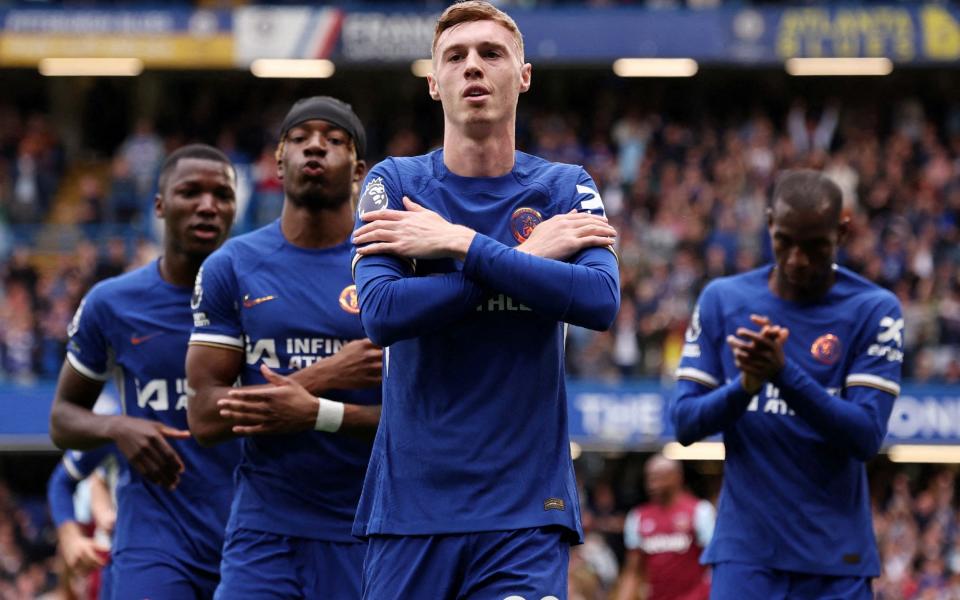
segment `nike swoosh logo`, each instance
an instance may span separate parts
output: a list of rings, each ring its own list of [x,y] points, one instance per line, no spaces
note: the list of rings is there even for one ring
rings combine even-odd
[[[249,294],[244,296],[242,304],[246,308],[251,308],[259,304],[276,299],[276,296],[272,295],[257,298],[251,300]]]
[[[148,340],[160,335],[160,331],[155,333],[150,334],[143,336],[131,336],[130,341],[132,345],[140,345]]]

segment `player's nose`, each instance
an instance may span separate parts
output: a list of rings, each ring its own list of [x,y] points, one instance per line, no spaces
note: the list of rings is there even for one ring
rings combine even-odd
[[[796,247],[789,250],[787,257],[787,263],[796,268],[808,267],[810,261],[808,255],[802,250]]]
[[[219,205],[215,194],[209,191],[201,194],[196,209],[198,213],[216,213]]]
[[[325,136],[319,132],[313,132],[308,136],[307,141],[304,147],[304,151],[308,153],[325,153],[327,149]]]
[[[465,58],[464,75],[468,78],[482,77],[483,74],[482,61],[478,52],[474,51],[470,51]]]

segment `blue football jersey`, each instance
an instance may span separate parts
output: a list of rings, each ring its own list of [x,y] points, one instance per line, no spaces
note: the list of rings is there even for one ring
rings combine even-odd
[[[84,298],[69,328],[68,361],[78,372],[99,382],[115,376],[123,414],[161,422],[171,427],[184,430],[188,429],[186,411],[188,392],[184,362],[191,325],[190,301],[191,289],[174,286],[161,278],[158,260],[132,272],[97,283]],[[192,439],[168,441],[182,459],[185,469],[175,490],[170,491],[146,480],[134,469],[126,469],[121,473],[117,493],[118,511],[114,547],[116,553],[131,548],[160,550],[205,571],[216,572],[233,489],[232,472],[239,459],[239,444],[230,443],[214,448],[203,448]]]
[[[582,537],[579,507],[569,445],[564,374],[564,323],[569,305],[566,299],[553,316],[528,306],[509,285],[524,287],[525,279],[557,267],[562,293],[597,297],[590,285],[571,292],[574,268],[587,277],[601,270],[613,303],[595,326],[606,327],[619,302],[616,257],[609,249],[588,249],[564,264],[512,251],[542,221],[574,209],[602,214],[603,204],[592,180],[581,167],[552,163],[518,151],[513,171],[501,177],[467,178],[447,170],[441,149],[424,156],[386,159],[368,173],[358,207],[358,223],[365,212],[385,208],[403,210],[404,195],[453,223],[465,225],[479,232],[464,262],[449,259],[408,261],[384,254],[354,259],[366,329],[371,338],[389,343],[385,356],[383,412],[354,530],[357,535],[395,534],[402,535],[460,533],[561,526],[575,539]],[[403,274],[399,285],[418,284],[423,293],[377,307],[362,288],[381,273]],[[480,269],[499,271],[509,282],[492,290],[476,283]],[[590,303],[577,296],[572,304],[584,304],[585,318],[590,319]],[[385,324],[401,313],[399,328]]]
[[[677,375],[673,414],[679,437],[695,438],[722,432],[726,456],[716,531],[702,559],[706,563],[733,561],[756,564],[782,570],[836,576],[878,576],[880,571],[869,506],[869,491],[864,464],[880,447],[899,386],[902,361],[903,321],[899,304],[894,295],[844,268],[835,267],[836,282],[819,302],[800,303],[779,299],[767,287],[772,267],[767,267],[712,282],[703,291],[688,328]],[[750,320],[750,314],[762,315],[790,330],[785,346],[787,366],[752,398],[742,390],[731,350],[725,340],[740,327],[759,329]]]
[[[261,363],[284,375],[337,353],[347,342],[365,337],[359,320],[355,286],[350,275],[350,241],[325,249],[303,249],[288,243],[281,232],[279,220],[255,231],[233,239],[207,258],[198,276],[194,299],[194,329],[190,342],[230,348],[244,353],[245,359],[241,379],[243,385],[265,383],[259,369]],[[342,434],[310,431],[291,435],[248,436],[242,439],[242,458],[237,470],[237,489],[230,520],[230,529],[241,528],[291,536],[342,542],[357,542],[350,532],[372,443]],[[380,404],[380,389],[323,391],[324,397],[352,404],[373,405]]]

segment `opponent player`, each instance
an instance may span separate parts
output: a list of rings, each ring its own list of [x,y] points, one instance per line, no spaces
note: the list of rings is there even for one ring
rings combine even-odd
[[[515,150],[515,120],[518,96],[530,87],[531,66],[523,61],[522,39],[512,18],[486,2],[457,3],[443,12],[436,26],[429,94],[442,103],[445,127],[443,148],[421,157],[386,159],[368,174],[358,213],[356,278],[365,330],[374,341],[388,347],[384,365],[384,411],[353,532],[371,540],[364,569],[364,598],[525,598],[566,597],[569,544],[583,537],[569,447],[563,365],[564,322],[603,330],[611,325],[619,306],[618,262],[610,249],[616,232],[604,221],[602,202],[593,182],[581,167],[551,163]]]
[[[240,457],[238,444],[228,444],[215,449],[203,449],[185,432],[188,394],[183,362],[191,325],[189,305],[193,280],[203,260],[226,239],[236,211],[234,167],[222,152],[207,145],[189,145],[172,152],[161,167],[155,213],[164,220],[163,250],[160,259],[134,271],[99,283],[86,295],[71,324],[67,358],[61,371],[51,415],[51,437],[59,447],[84,449],[114,442],[129,464],[129,480],[120,482],[112,569],[115,598],[183,599],[211,597],[218,581],[220,548],[232,493],[232,471]],[[110,374],[116,375],[124,415],[97,415],[90,410]]]
[[[776,185],[768,218],[775,262],[769,266],[712,282],[704,289],[693,315],[677,376],[673,417],[679,442],[685,444],[722,432],[727,453],[716,531],[701,560],[713,565],[712,599],[837,598],[872,598],[869,578],[879,575],[879,562],[871,519],[865,464],[880,448],[899,386],[902,358],[903,318],[895,295],[832,263],[847,229],[849,220],[841,217],[841,190],[820,172],[803,170],[785,173]]]
[[[246,434],[221,567],[222,581],[216,597],[230,600],[246,598],[358,598],[365,545],[350,533],[379,413],[382,351],[363,337],[350,267],[353,202],[364,172],[365,134],[361,123],[348,104],[327,96],[298,100],[283,120],[277,158],[286,197],[279,221],[232,240],[203,264],[193,301],[195,326],[186,360],[189,383],[198,391],[189,408],[191,430],[202,442],[213,442],[237,434]],[[231,387],[239,377],[243,384],[273,383],[236,390]],[[326,396],[318,399],[303,389]]]
[[[618,594],[619,600],[636,600],[642,582],[647,581],[648,593],[643,596],[646,600],[707,600],[710,590],[707,570],[699,564],[699,556],[712,535],[715,522],[715,511],[711,503],[697,498],[684,489],[682,468],[679,463],[658,454],[648,459],[645,465],[645,486],[650,501],[628,512],[624,527],[624,540],[627,552]]]

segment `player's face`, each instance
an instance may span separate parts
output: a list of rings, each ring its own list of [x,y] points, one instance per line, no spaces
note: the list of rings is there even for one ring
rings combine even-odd
[[[769,228],[776,267],[775,284],[780,292],[789,299],[802,299],[816,297],[824,293],[833,281],[833,264],[837,248],[845,230],[845,224],[834,222],[824,211],[795,209],[782,202],[777,202],[769,214]]]
[[[452,124],[466,127],[514,120],[519,93],[529,90],[532,66],[528,64],[522,64],[518,45],[510,31],[496,21],[484,20],[459,24],[443,32],[438,40],[433,64],[434,72],[428,76],[429,93],[433,99],[441,101],[446,120]]]
[[[679,474],[674,466],[668,464],[657,462],[653,462],[652,464],[648,464],[645,469],[645,487],[650,500],[654,502],[661,502],[670,498],[680,488],[680,478]]]
[[[192,158],[185,158],[178,161],[167,179],[165,188],[156,196],[156,215],[164,219],[166,235],[175,248],[188,254],[204,257],[211,253],[224,242],[230,231],[236,212],[236,181],[234,172],[230,165],[216,160]]]
[[[287,132],[281,157],[278,162],[278,176],[282,179],[286,197],[295,204],[320,209],[336,208],[349,201],[362,176],[363,162],[357,160],[352,141],[346,131],[323,120],[311,120],[295,126]]]

